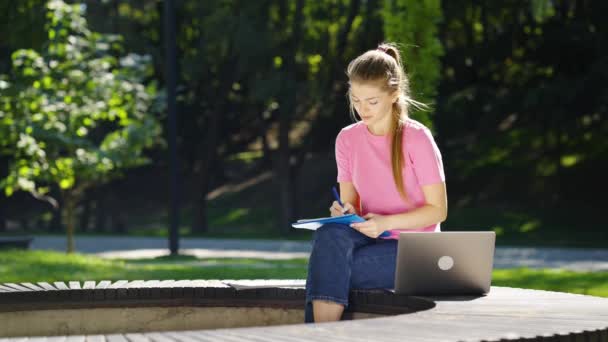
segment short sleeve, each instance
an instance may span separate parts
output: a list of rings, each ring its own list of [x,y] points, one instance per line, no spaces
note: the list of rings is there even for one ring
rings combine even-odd
[[[445,176],[443,166],[441,153],[429,129],[425,128],[412,130],[413,135],[410,146],[405,146],[408,150],[416,175],[421,185],[427,185],[445,182]]]
[[[351,151],[349,142],[345,133],[342,130],[338,135],[336,139],[335,148],[335,155],[337,167],[337,182],[352,182]]]

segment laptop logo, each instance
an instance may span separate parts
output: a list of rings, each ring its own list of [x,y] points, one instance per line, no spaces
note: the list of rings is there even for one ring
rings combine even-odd
[[[448,256],[443,256],[439,258],[438,262],[438,266],[441,270],[446,271],[450,270],[453,266],[454,265],[454,261],[452,257]]]

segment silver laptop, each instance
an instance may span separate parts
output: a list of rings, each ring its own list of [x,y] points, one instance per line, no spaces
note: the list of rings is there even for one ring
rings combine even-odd
[[[453,295],[486,294],[490,289],[492,274],[495,243],[495,232],[402,232],[399,237],[395,278],[395,293],[409,295]]]

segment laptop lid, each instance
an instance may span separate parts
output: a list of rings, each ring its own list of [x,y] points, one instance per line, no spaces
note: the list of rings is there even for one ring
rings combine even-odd
[[[489,292],[491,283],[495,243],[495,232],[402,232],[399,237],[395,276],[395,293],[408,295],[483,294]]]

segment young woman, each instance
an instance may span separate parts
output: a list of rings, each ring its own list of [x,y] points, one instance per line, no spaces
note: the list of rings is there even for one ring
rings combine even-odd
[[[394,44],[384,43],[354,59],[348,66],[349,89],[348,94],[351,112],[356,122],[358,116],[363,120],[342,129],[336,139],[337,180],[340,186],[340,195],[344,208],[335,200],[330,208],[331,216],[356,213],[364,217],[367,221],[350,225],[326,224],[315,232],[306,285],[305,322],[339,321],[348,302],[349,289],[393,288],[398,236],[403,231],[433,232],[440,230],[440,224],[447,217],[447,197],[441,154],[428,128],[407,116],[411,107],[425,107],[410,97],[409,82],[403,70],[399,52]]]

